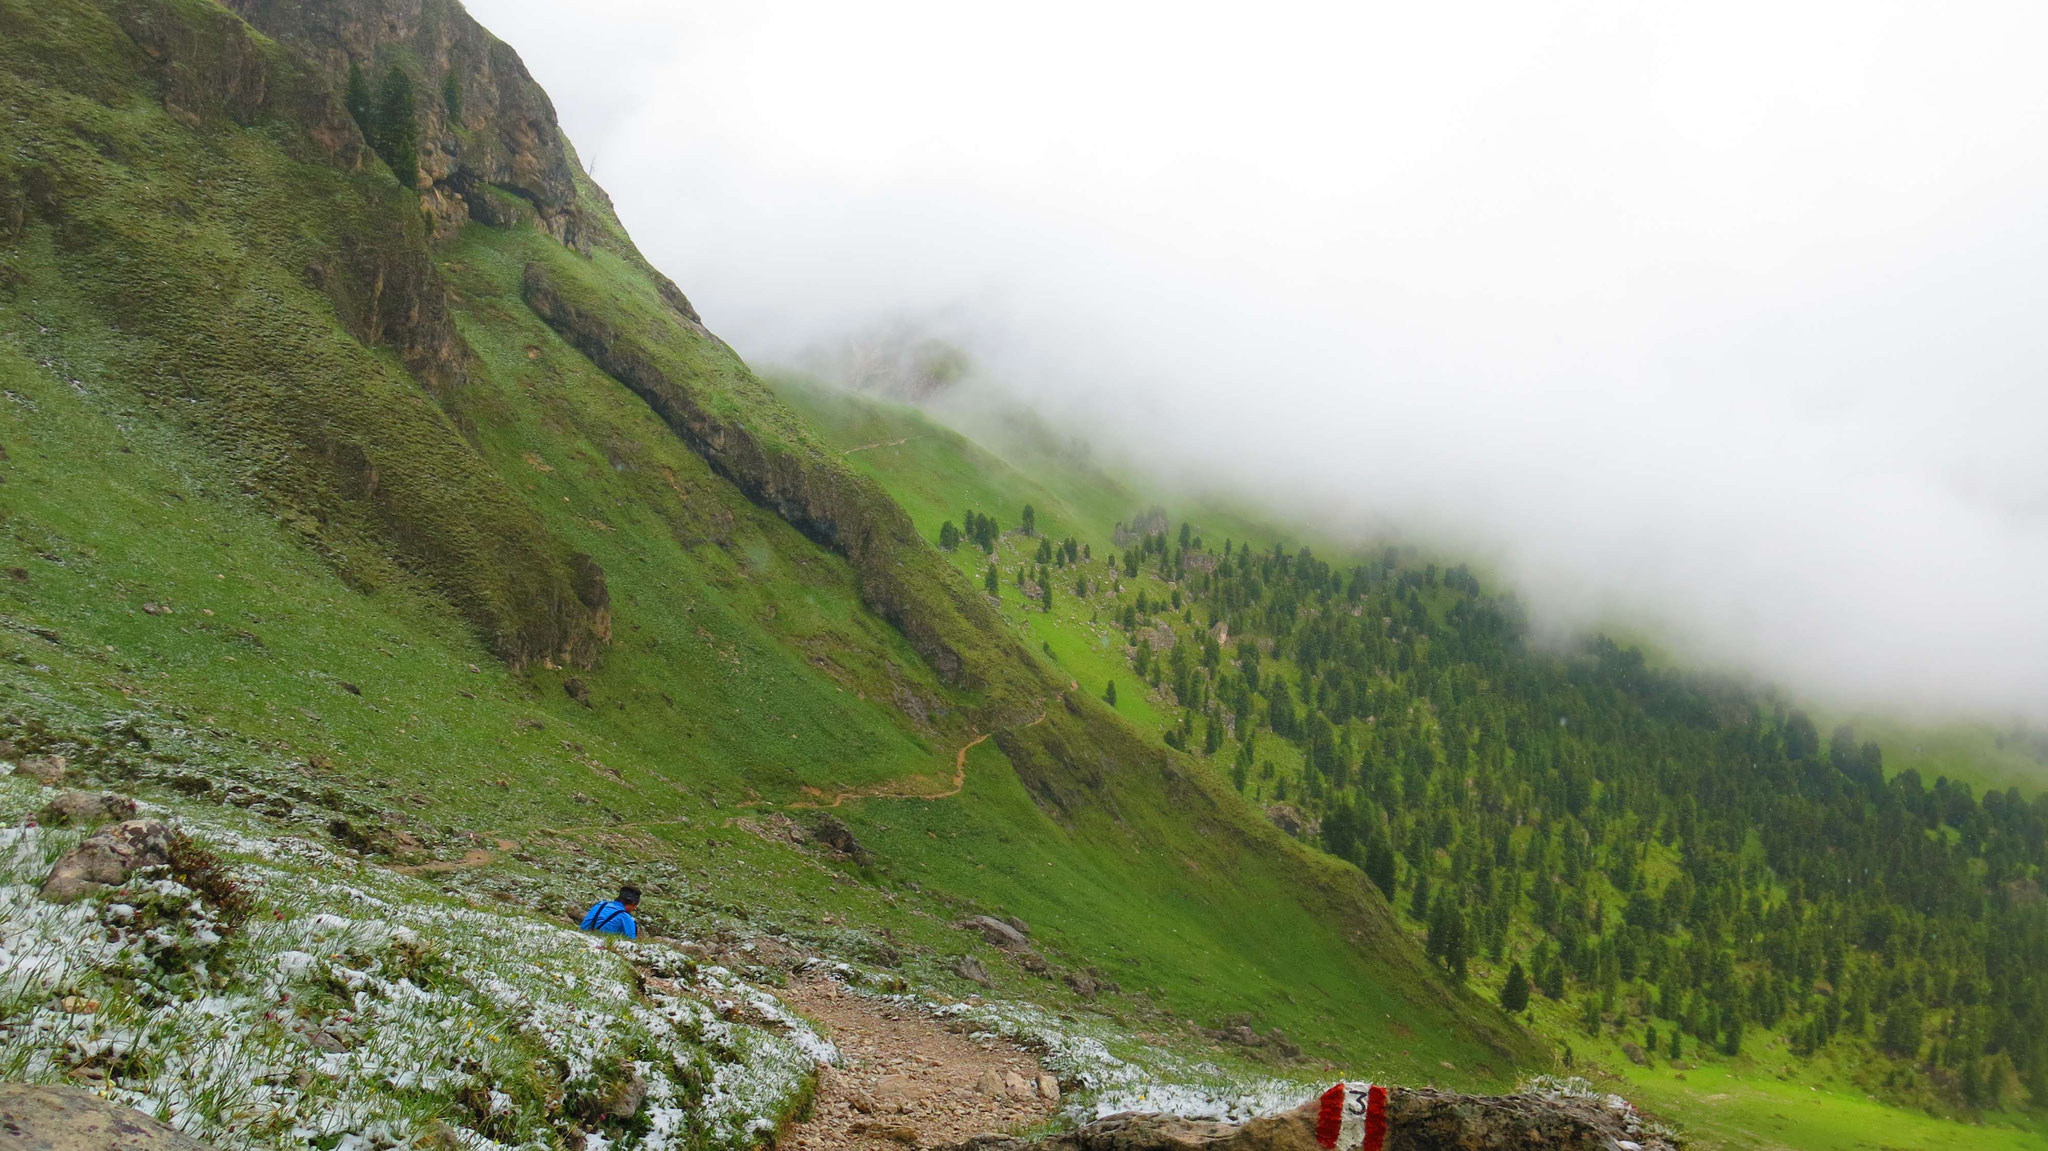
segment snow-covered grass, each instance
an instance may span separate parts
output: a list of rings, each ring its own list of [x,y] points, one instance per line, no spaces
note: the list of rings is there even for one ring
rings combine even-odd
[[[80,833],[27,826],[29,814],[52,793],[20,778],[1,778],[0,879],[0,1079],[86,1085],[226,1150],[307,1147],[359,1151],[431,1141],[462,1147],[686,1149],[755,1146],[809,1097],[815,1064],[837,1060],[837,1051],[777,1001],[720,967],[699,967],[671,947],[598,937],[515,913],[471,907],[409,879],[293,838],[265,839],[158,811],[224,860],[255,903],[247,922],[230,928],[195,890],[143,872],[118,891],[62,907],[36,893],[53,860],[80,839]]]
[[[1293,1108],[1328,1084],[1320,1081],[1247,1074],[1182,1054],[1116,1030],[1063,1017],[1030,1003],[1000,1001],[925,1006],[934,1013],[959,1019],[983,1034],[1002,1037],[1037,1050],[1043,1063],[1074,1088],[1064,1112],[1074,1123],[1126,1111],[1150,1111],[1203,1119],[1240,1121]]]

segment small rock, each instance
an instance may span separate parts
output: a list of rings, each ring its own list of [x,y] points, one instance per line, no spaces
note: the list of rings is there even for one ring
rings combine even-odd
[[[68,761],[64,756],[42,756],[25,758],[19,765],[18,770],[47,786],[55,786],[64,776]]]
[[[1012,1071],[1004,1073],[1003,1080],[1004,1093],[1012,1098],[1019,1099],[1029,1098],[1035,1093],[1034,1086],[1018,1073]]]
[[[1094,979],[1087,975],[1078,973],[1070,973],[1064,977],[1066,984],[1084,999],[1094,999],[1100,989]]]
[[[1060,1088],[1057,1078],[1048,1072],[1041,1072],[1037,1075],[1035,1086],[1040,1097],[1056,1103],[1060,1097]]]
[[[100,1000],[74,995],[68,995],[61,998],[58,1005],[60,1010],[68,1014],[81,1015],[97,1013],[101,1007]]]
[[[159,616],[172,614],[173,610],[168,606],[149,601],[142,606],[142,611],[152,616]]]
[[[986,969],[977,958],[970,954],[959,958],[953,967],[954,974],[984,987],[991,986],[992,981]]]
[[[351,682],[345,681],[340,681],[339,685],[341,689],[350,694],[360,696],[362,692],[359,686]]]
[[[1023,936],[1029,936],[1030,928],[1027,922],[1018,917],[1006,915],[1001,917],[1002,921]]]
[[[342,1053],[349,1049],[338,1037],[327,1031],[321,1030],[310,1033],[306,1037],[308,1043],[315,1048],[324,1052],[333,1053]]]
[[[629,1119],[636,1115],[647,1094],[647,1086],[643,1078],[636,1072],[619,1084],[605,1101],[604,1107],[607,1114],[618,1119]]]
[[[118,885],[136,868],[167,864],[170,845],[170,829],[158,819],[137,819],[102,828],[57,861],[41,890],[42,897],[58,903],[70,903],[102,887]]]
[[[871,1095],[861,1091],[854,1091],[849,1094],[848,1101],[853,1109],[863,1114],[874,1114],[878,1106],[876,1101]]]
[[[909,1146],[916,1146],[920,1138],[918,1131],[913,1127],[897,1124],[858,1122],[852,1125],[852,1132],[890,1140]]]
[[[975,1086],[976,1091],[991,1098],[1002,1098],[1006,1093],[1004,1079],[991,1069],[984,1069],[976,1081]]]
[[[1640,1066],[1648,1066],[1649,1061],[1643,1048],[1631,1042],[1622,1044],[1622,1050],[1624,1054],[1631,1062]]]
[[[130,818],[136,813],[137,806],[134,800],[110,793],[97,795],[78,791],[65,791],[39,812],[39,820],[49,827],[92,827],[108,821]]]
[[[590,706],[590,693],[587,685],[578,677],[571,677],[563,681],[562,687],[564,691],[572,700],[585,706]]]

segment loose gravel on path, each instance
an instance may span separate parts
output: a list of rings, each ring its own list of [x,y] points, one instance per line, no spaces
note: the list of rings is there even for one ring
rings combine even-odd
[[[797,980],[778,994],[788,1005],[825,1026],[847,1065],[822,1071],[812,1120],[797,1126],[780,1145],[788,1151],[901,1151],[906,1147],[951,1144],[985,1132],[1010,1131],[1041,1121],[1057,1109],[1057,1082],[1032,1053],[997,1039],[978,1040],[947,1029],[946,1023],[911,1006],[860,995],[827,978]]]

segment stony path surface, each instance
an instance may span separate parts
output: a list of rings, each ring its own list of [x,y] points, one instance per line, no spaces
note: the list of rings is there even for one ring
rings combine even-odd
[[[845,1057],[848,1066],[823,1070],[812,1120],[796,1127],[778,1146],[785,1151],[903,1151],[904,1147],[944,1145],[982,1133],[1014,1130],[1045,1118],[1057,1108],[1058,1084],[1030,1052],[999,1041],[978,1041],[948,1030],[942,1022],[915,1009],[858,995],[825,978],[798,979],[778,995],[789,1005],[825,1026]]]

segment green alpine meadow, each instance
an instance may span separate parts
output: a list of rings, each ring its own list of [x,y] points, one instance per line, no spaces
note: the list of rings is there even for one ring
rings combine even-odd
[[[517,54],[451,0],[0,0],[0,1078],[130,1109],[215,1149],[944,1147],[916,1104],[867,1109],[838,1082],[862,1066],[854,1031],[806,1008],[815,989],[1038,1064],[1029,1117],[991,1109],[960,1128],[1050,1139],[1120,1111],[1240,1121],[1293,1109],[1339,1081],[1522,1099],[1620,1099],[1655,1138],[1698,1149],[2048,1148],[2048,733],[1851,709],[1702,667],[1630,637],[1542,635],[1516,590],[1476,559],[1392,536],[1374,540],[1226,489],[1193,496],[1017,412],[1000,427],[744,361],[630,237]],[[635,938],[577,928],[624,884],[638,889]]]

